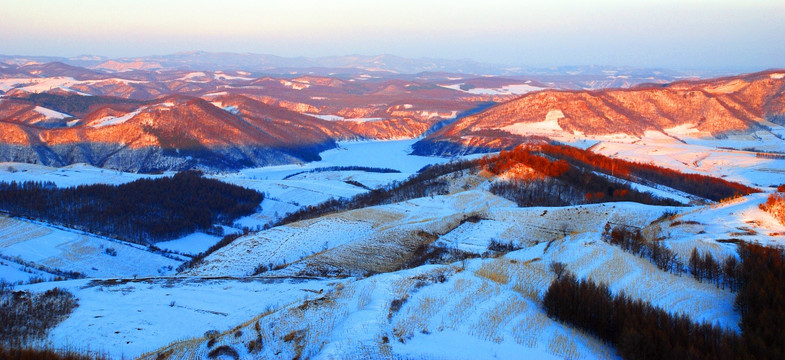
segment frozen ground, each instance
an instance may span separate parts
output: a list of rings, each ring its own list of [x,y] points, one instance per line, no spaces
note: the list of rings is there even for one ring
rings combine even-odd
[[[643,141],[633,143],[611,142],[601,142],[590,149],[601,154],[644,163],[652,163],[682,171],[724,178],[751,186],[762,187],[774,186],[785,183],[785,159],[775,159],[758,157],[756,152],[718,148],[724,143],[718,140],[711,143],[716,147],[694,144],[685,144],[676,142],[658,143]],[[710,143],[707,139],[704,143]]]
[[[30,285],[19,288],[40,291],[57,286],[68,290],[78,297],[79,305],[70,317],[53,330],[48,339],[54,346],[69,346],[106,353],[113,358],[134,358],[145,352],[165,345],[174,340],[202,336],[208,330],[224,331],[244,321],[267,311],[298,302],[329,286],[327,281],[309,281],[278,279],[237,279],[139,278],[132,279],[77,280]]]
[[[90,277],[125,277],[151,275],[170,274],[182,261],[166,257],[149,251],[146,247],[96,236],[68,229],[64,229],[40,223],[8,217],[0,214],[0,254],[7,257],[18,257],[28,262],[42,265],[49,268],[82,273]],[[10,276],[3,271],[0,277]]]
[[[65,187],[83,185],[100,184],[121,184],[133,181],[142,178],[153,178],[161,175],[135,174],[106,169],[98,168],[84,164],[75,164],[59,168],[35,164],[1,162],[0,165],[0,182],[9,182],[14,181],[19,182],[32,181],[53,182],[59,187]]]

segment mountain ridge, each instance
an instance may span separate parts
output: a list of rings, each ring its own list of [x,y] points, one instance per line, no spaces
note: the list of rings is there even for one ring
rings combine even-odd
[[[532,138],[547,138],[569,142],[583,138],[600,139],[604,137],[625,136],[640,138],[656,132],[681,142],[683,138],[722,139],[730,135],[752,134],[756,131],[769,131],[785,110],[785,70],[772,70],[763,72],[705,80],[685,81],[625,89],[581,90],[544,90],[525,94],[517,99],[494,106],[481,113],[457,121],[431,134],[415,146],[417,154],[445,154],[454,151],[483,151],[508,148]],[[772,132],[774,136],[782,140],[780,133]]]

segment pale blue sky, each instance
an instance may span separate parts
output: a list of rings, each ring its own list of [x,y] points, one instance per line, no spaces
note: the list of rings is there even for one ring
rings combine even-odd
[[[736,68],[759,69],[785,66],[785,0],[709,1],[628,1],[608,0],[584,1],[425,0],[413,1],[333,0],[281,0],[267,1],[233,0],[214,1],[194,0],[155,1],[83,0],[0,0],[0,54],[72,56],[91,53],[113,57],[161,54],[193,50],[264,53],[285,56],[365,55],[392,54],[409,57],[467,58],[480,61],[534,66],[601,64],[680,68]]]

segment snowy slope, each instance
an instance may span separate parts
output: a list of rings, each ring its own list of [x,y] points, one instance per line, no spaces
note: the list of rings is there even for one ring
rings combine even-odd
[[[752,186],[764,186],[777,185],[785,183],[785,159],[776,159],[757,157],[756,152],[717,148],[725,143],[721,141],[712,141],[710,146],[694,144],[684,144],[673,141],[665,142],[655,142],[642,140],[634,143],[610,142],[602,142],[592,147],[592,151],[608,156],[617,157],[628,160],[646,163],[651,163],[685,172],[696,173],[718,177]]]
[[[85,164],[76,164],[58,168],[35,164],[2,162],[0,165],[0,182],[9,182],[14,181],[19,182],[32,181],[53,182],[59,187],[65,187],[83,185],[100,184],[112,184],[117,185],[133,181],[142,178],[154,178],[162,175],[151,175],[127,173],[113,170],[98,168]]]
[[[302,300],[313,293],[305,290],[321,289],[327,286],[324,281],[270,280],[259,279],[248,280],[164,278],[148,279],[133,279],[79,280],[31,285],[22,288],[40,291],[57,286],[70,291],[79,298],[79,306],[69,318],[55,328],[49,336],[49,343],[59,347],[68,344],[108,354],[112,358],[135,358],[143,353],[167,344],[174,340],[201,336],[208,330],[225,331],[239,323],[271,309],[275,309]]]
[[[29,221],[12,218],[0,214],[0,253],[5,256],[18,257],[26,261],[61,270],[79,272],[91,277],[130,277],[138,275],[151,275],[168,274],[182,262],[149,251],[143,246],[102,238],[84,233]],[[117,255],[110,255],[107,249],[113,249]]]

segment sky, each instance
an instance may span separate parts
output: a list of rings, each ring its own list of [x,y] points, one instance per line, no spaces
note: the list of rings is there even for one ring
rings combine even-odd
[[[463,0],[318,0],[225,0],[219,1],[183,0],[58,0],[0,0],[0,54],[64,56],[68,57],[87,54],[120,57],[160,55],[193,50],[269,54],[289,57],[304,56],[312,57],[357,54],[367,55],[390,54],[414,58],[466,59],[514,66],[618,65],[680,69],[762,69],[785,66],[785,0],[644,1],[626,0],[563,1],[559,0],[520,1],[500,0],[467,1]]]

